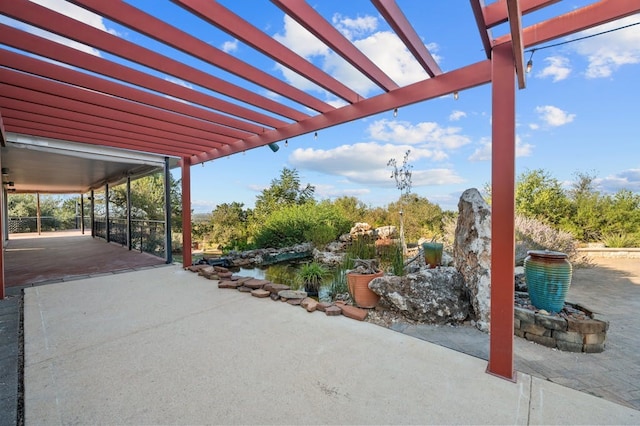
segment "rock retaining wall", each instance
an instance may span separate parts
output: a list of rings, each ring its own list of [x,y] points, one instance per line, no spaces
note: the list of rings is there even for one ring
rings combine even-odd
[[[588,319],[565,318],[560,316],[543,314],[519,307],[515,307],[514,322],[514,334],[539,344],[564,351],[594,353],[603,352],[605,345],[606,335],[609,325],[608,321],[604,321],[596,318]]]

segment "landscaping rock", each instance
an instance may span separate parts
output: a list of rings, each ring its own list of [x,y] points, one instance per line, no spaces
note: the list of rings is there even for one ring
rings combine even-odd
[[[349,305],[345,305],[341,307],[343,315],[349,318],[355,319],[359,321],[364,321],[368,315],[368,311],[354,306]]]
[[[256,289],[252,291],[251,290],[251,295],[258,298],[265,298],[270,296],[268,295],[272,294],[270,292],[263,289]]]
[[[302,299],[296,298],[298,299],[286,299],[286,301],[288,304],[296,306],[301,305],[303,299]]]
[[[277,295],[280,291],[289,290],[290,290],[290,287],[286,285],[282,284],[275,284],[270,282],[264,286],[263,289],[264,289],[271,292],[272,294],[276,294]]]
[[[257,279],[251,279],[244,282],[243,285],[252,289],[260,289],[264,287],[266,285],[270,283],[270,281]]]
[[[191,265],[186,268],[187,269],[192,272],[197,272],[201,269],[210,267],[209,265],[205,264],[198,264],[194,265]]]
[[[281,299],[280,298],[277,293],[270,293],[270,297],[273,301],[277,301]]]
[[[280,298],[291,299],[303,299],[307,297],[307,293],[303,291],[295,290],[285,290],[278,292],[278,294]]]
[[[234,274],[230,271],[225,271],[227,272],[216,272],[218,277],[221,279],[230,279],[233,275]]]
[[[242,285],[241,283],[237,281],[226,280],[222,280],[218,282],[218,288],[227,289],[236,289]]]
[[[316,311],[318,304],[318,303],[315,299],[307,297],[301,301],[301,306],[307,310],[308,312],[312,312]]]
[[[332,303],[328,302],[319,302],[317,306],[317,310],[324,312],[325,312],[328,307],[332,306]]]
[[[250,288],[243,285],[242,285],[238,287],[237,286],[237,290],[241,292],[250,293],[253,289]]]
[[[325,314],[328,316],[338,316],[342,314],[342,309],[339,307],[335,305],[333,305],[325,309]]]
[[[466,287],[470,295],[472,313],[475,318],[477,328],[488,333],[490,324],[491,259],[491,210],[477,189],[466,189],[460,198],[458,205],[459,214],[455,234],[454,250],[453,254],[454,260],[454,265],[462,275]]]
[[[404,277],[386,276],[375,279],[369,284],[369,288],[381,296],[382,300],[399,310],[406,317],[413,320],[435,324],[458,323],[463,321],[468,317],[470,310],[470,305],[466,287],[461,274],[454,267],[440,267],[432,269],[422,269],[417,273],[408,275]]]

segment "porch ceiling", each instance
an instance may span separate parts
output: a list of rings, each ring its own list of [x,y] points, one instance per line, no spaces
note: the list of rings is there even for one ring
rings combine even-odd
[[[225,156],[487,83],[491,81],[490,60],[470,61],[457,69],[442,70],[410,23],[420,17],[406,16],[395,0],[370,0],[377,10],[427,73],[425,79],[402,88],[307,3],[299,0],[270,0],[276,6],[302,25],[378,87],[379,93],[368,98],[320,69],[218,2],[207,0],[172,0],[187,14],[225,32],[254,49],[256,61],[240,59],[210,45],[188,31],[122,1],[74,0],[69,1],[130,29],[126,40],[26,0],[0,1],[0,14],[91,47],[102,53],[99,57],[52,41],[24,29],[0,23],[0,122],[2,129],[2,167],[21,171],[14,180],[16,188],[58,191],[64,187],[48,174],[32,173],[34,167],[44,168],[49,163],[58,175],[73,172],[48,151],[27,158],[12,149],[7,134],[22,135],[137,151],[186,160],[192,165]],[[640,12],[640,2],[603,0],[560,16],[523,27],[520,17],[558,2],[554,0],[498,0],[487,5],[481,0],[468,1],[476,22],[466,22],[461,18],[460,25],[477,25],[478,37],[468,42],[477,51],[483,49],[489,59],[493,46],[513,40],[518,83],[524,88],[523,50],[549,40]],[[345,106],[335,106],[262,70],[257,59],[265,56],[326,90]],[[233,78],[222,78],[162,53],[176,50],[205,62]],[[184,81],[192,87],[179,85],[141,70],[138,65]],[[150,50],[132,41],[142,35],[157,41],[162,48]],[[74,176],[99,166],[86,160],[73,169]],[[508,21],[503,34],[494,37],[491,30]],[[278,96],[268,97],[246,87],[258,87]],[[82,180],[81,188],[102,179],[96,176]],[[424,6],[438,12],[437,1]],[[117,58],[121,58],[137,65],[135,69]]]

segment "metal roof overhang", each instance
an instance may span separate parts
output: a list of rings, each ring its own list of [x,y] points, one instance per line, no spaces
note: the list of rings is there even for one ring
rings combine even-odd
[[[165,163],[165,157],[146,153],[100,146],[92,146],[49,138],[16,134],[10,132],[6,134],[7,142],[1,149],[2,160],[7,167],[2,168],[2,177],[9,191],[24,193],[36,192],[47,193],[84,193],[102,187],[106,184],[115,185],[125,182],[129,177],[133,179],[163,170]],[[174,166],[178,163],[175,157],[172,161]],[[48,182],[44,186],[41,182]]]

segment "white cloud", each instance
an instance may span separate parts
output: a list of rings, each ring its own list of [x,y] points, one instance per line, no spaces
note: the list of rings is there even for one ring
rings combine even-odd
[[[344,17],[339,14],[334,14],[332,21],[335,27],[347,38],[351,40],[359,36],[370,33],[376,30],[378,26],[378,19],[372,16],[368,16],[353,18]]]
[[[449,120],[452,121],[458,121],[462,118],[466,117],[467,115],[465,112],[457,110],[454,110],[449,116]]]
[[[456,127],[442,127],[438,124],[434,122],[421,122],[414,125],[409,122],[383,119],[375,122],[369,126],[368,131],[371,137],[379,141],[390,142],[404,143],[413,145],[421,143],[441,149],[455,149],[470,143],[470,139],[466,136],[460,134],[461,129]]]
[[[372,142],[350,145],[344,145],[328,150],[308,148],[304,149],[297,149],[289,156],[288,160],[291,165],[297,168],[311,170],[326,174],[345,177],[349,182],[378,186],[393,186],[394,182],[390,177],[391,170],[386,164],[390,158],[402,159],[407,150],[411,149],[410,160],[412,164],[421,159],[440,159],[441,154],[436,151],[418,148],[407,145],[380,144]],[[452,170],[447,169],[419,170],[414,168],[412,177],[414,186],[430,184],[459,183],[462,179]],[[440,173],[432,171],[436,170]]]
[[[469,158],[469,160],[474,162],[481,161],[490,161],[492,153],[492,141],[488,138],[482,138],[479,144],[479,146]],[[516,135],[515,157],[527,157],[531,155],[534,145],[527,143],[523,142],[520,136]]]
[[[638,193],[640,192],[640,169],[628,169],[613,175],[611,175],[601,179],[595,179],[594,183],[606,193],[614,193],[623,189]]]
[[[531,123],[530,125],[529,123],[529,128],[532,130],[537,130],[541,127],[536,123]]]
[[[550,56],[543,60],[549,64],[541,70],[536,76],[541,78],[552,77],[554,83],[563,80],[567,78],[571,72],[571,69],[569,65],[569,59],[565,57],[559,56]]]
[[[239,43],[237,39],[235,39],[231,41],[225,41],[222,46],[222,50],[227,53],[237,51]]]
[[[377,18],[372,16],[353,18],[336,15],[333,19],[335,26],[394,81],[401,86],[407,85],[428,78],[426,73],[413,57],[401,40],[393,32],[385,31],[377,31]],[[324,71],[355,91],[365,96],[380,89],[372,82],[340,56],[336,54],[314,36],[292,19],[285,15],[283,31],[274,35],[275,39],[301,56],[314,63]],[[281,71],[287,81],[302,90],[313,90],[320,91],[320,88],[282,66],[278,65],[276,69]],[[437,51],[437,45],[433,44],[428,46],[431,52]],[[439,60],[435,54],[434,59]]]
[[[323,56],[327,54],[330,49],[317,38],[294,20],[287,15],[284,15],[284,34],[278,33],[274,35],[274,40],[275,39],[295,52],[299,55],[308,59],[314,56]]]
[[[640,25],[623,29],[574,43],[574,48],[577,53],[586,57],[589,63],[585,74],[587,78],[598,78],[609,77],[616,70],[623,65],[640,63]],[[578,38],[625,26],[637,22],[639,15],[634,15],[584,31],[574,36]]]
[[[536,107],[536,111],[539,115],[541,120],[548,126],[556,127],[564,125],[569,123],[573,121],[576,116],[575,114],[569,114],[559,108],[554,106],[547,105],[543,106]]]

